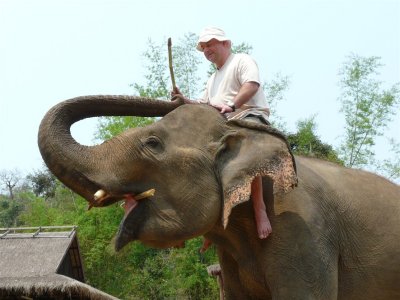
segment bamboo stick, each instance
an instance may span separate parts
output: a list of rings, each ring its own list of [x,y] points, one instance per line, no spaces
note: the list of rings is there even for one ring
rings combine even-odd
[[[171,38],[168,38],[168,49],[169,67],[170,73],[172,84],[173,90],[177,89],[176,88],[176,84],[174,74],[172,62],[172,43]]]

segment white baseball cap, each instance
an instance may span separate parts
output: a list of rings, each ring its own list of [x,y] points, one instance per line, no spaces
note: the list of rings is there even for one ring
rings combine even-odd
[[[196,48],[199,51],[203,52],[203,50],[201,46],[200,47],[200,43],[206,43],[213,39],[215,39],[219,41],[225,41],[230,40],[230,39],[226,37],[225,33],[222,29],[215,27],[207,27],[200,33],[198,41]]]

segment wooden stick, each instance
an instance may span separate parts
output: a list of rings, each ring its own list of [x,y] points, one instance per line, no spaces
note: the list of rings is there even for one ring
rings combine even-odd
[[[170,73],[172,84],[172,86],[175,91],[176,88],[176,84],[174,74],[172,62],[172,45],[171,38],[168,38],[168,48],[169,66]]]

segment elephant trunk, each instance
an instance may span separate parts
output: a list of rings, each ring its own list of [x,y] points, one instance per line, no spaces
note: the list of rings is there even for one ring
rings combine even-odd
[[[40,125],[38,136],[38,143],[41,154],[50,171],[68,187],[92,203],[94,193],[99,189],[99,185],[91,179],[95,173],[102,173],[102,161],[104,161],[104,157],[99,157],[100,147],[111,147],[106,143],[94,146],[85,146],[78,143],[72,136],[70,130],[72,124],[80,120],[91,117],[108,116],[135,116],[148,117],[163,116],[184,103],[177,101],[166,101],[130,96],[83,96],[64,101],[56,105],[47,112]]]

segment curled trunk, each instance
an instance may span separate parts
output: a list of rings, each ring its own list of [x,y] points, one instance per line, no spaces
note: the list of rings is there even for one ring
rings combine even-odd
[[[89,117],[110,116],[135,116],[148,117],[163,116],[176,108],[182,104],[182,102],[174,101],[164,101],[132,96],[83,96],[64,101],[56,105],[47,112],[40,125],[38,136],[38,143],[41,154],[46,164],[52,173],[62,181],[65,185],[91,202],[93,199],[93,195],[99,187],[97,183],[90,179],[91,175],[102,170],[101,161],[105,158],[99,157],[99,153],[104,152],[100,148],[111,146],[106,143],[94,146],[87,146],[79,144],[72,136],[70,129],[72,125],[76,122]]]

